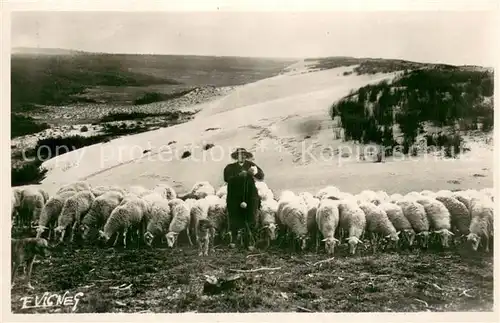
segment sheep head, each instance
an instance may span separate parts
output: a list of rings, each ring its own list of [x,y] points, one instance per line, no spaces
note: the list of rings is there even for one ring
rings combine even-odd
[[[440,230],[434,231],[435,234],[437,234],[440,240],[441,244],[444,248],[448,248],[449,246],[449,238],[454,235],[452,232],[446,229],[442,229]]]
[[[63,241],[65,233],[65,227],[60,225],[55,228],[54,229],[54,234],[55,238],[61,242]]]
[[[300,244],[300,250],[305,250],[307,246],[307,242],[308,238],[307,236],[303,236],[299,238]]]
[[[37,237],[41,237],[40,236],[47,228],[47,227],[39,225],[36,229]]]
[[[263,227],[263,228],[265,231],[266,236],[269,237],[270,240],[275,240],[276,238],[276,229],[277,227],[275,223],[269,223],[269,224]]]
[[[429,237],[430,233],[427,231],[422,231],[415,235],[418,237],[421,246],[425,248],[427,248],[429,243]]]
[[[390,247],[397,246],[399,239],[400,231],[396,231],[398,232],[395,232],[385,236],[384,238],[386,246],[386,247]]]
[[[81,224],[80,227],[80,231],[82,232],[82,236],[85,240],[86,239],[89,233],[90,229],[90,227],[86,224]]]
[[[337,239],[333,237],[329,237],[331,238],[326,238],[321,240],[325,243],[325,249],[328,254],[333,254],[334,252],[335,246],[340,244],[340,241]]]
[[[49,255],[49,245],[47,240],[43,238],[37,238],[35,242],[32,247],[35,255],[39,255],[44,257]]]
[[[396,231],[398,232],[395,232],[385,236],[385,239],[389,241],[395,242],[399,241],[399,239],[400,231]]]
[[[416,234],[415,234],[414,230],[410,229],[405,229],[407,230],[403,230],[403,235],[407,241],[409,246],[412,246],[414,242]]]
[[[151,247],[154,237],[152,233],[149,231],[148,231],[144,233],[144,240],[146,244],[150,247]]]
[[[347,238],[346,240],[349,246],[349,253],[352,255],[354,255],[356,251],[357,246],[360,242],[361,243],[363,242],[357,237],[352,236],[352,237]]]
[[[105,242],[107,242],[108,241],[110,237],[108,237],[108,236],[104,231],[100,230],[99,230],[99,240]]]
[[[169,232],[165,235],[167,242],[167,244],[169,248],[173,248],[173,246],[176,241],[178,234],[179,233],[173,232]]]
[[[474,233],[469,233],[467,236],[467,241],[471,243],[472,249],[475,251],[477,251],[480,243],[480,236]]]

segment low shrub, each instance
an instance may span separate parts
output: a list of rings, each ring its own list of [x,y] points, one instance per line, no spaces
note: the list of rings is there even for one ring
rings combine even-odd
[[[188,89],[190,90],[185,90],[168,94],[156,92],[147,92],[142,95],[134,100],[133,104],[136,105],[142,105],[156,102],[165,101],[181,97],[194,90],[192,89]]]
[[[40,167],[42,163],[40,160],[35,159],[34,161],[23,164],[21,167],[11,168],[11,186],[18,186],[23,185],[38,184],[46,177],[47,169]]]
[[[100,122],[105,123],[105,122],[122,121],[127,121],[147,118],[150,117],[166,117],[171,120],[178,120],[180,117],[180,113],[176,111],[171,112],[155,113],[134,112],[126,113],[125,112],[121,113],[115,113],[109,114],[101,118]]]
[[[51,127],[46,123],[37,123],[33,118],[14,113],[11,116],[11,138],[13,138],[21,136],[35,133],[40,132]]]

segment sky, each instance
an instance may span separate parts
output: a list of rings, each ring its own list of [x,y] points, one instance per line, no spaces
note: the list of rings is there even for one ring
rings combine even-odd
[[[11,16],[11,47],[63,48],[97,52],[233,56],[305,58],[310,57],[342,56],[395,58],[424,62],[444,63],[460,65],[467,64],[489,66],[495,65],[495,16],[490,12],[473,11],[467,12],[454,11],[412,12],[298,12],[294,13],[276,12],[181,12],[177,13],[157,12],[52,12],[13,12]]]

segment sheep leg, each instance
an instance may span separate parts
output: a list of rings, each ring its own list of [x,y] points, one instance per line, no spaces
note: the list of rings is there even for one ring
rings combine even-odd
[[[375,254],[376,252],[378,240],[375,234],[373,233],[371,233],[371,237],[370,238],[372,246],[372,253]]]
[[[265,237],[265,242],[264,249],[268,249],[270,246],[270,239],[269,237]]]
[[[188,240],[190,246],[193,246],[192,240],[191,239],[189,227],[186,228],[186,233]]]
[[[489,240],[490,240],[488,236],[489,235],[485,235],[485,241],[484,239],[485,245],[485,250],[488,254],[489,252]]]
[[[126,248],[127,244],[128,230],[129,232],[128,228],[125,228],[123,231],[122,236],[123,234],[123,245],[124,249]]]
[[[73,226],[72,226],[70,238],[70,243],[73,243],[75,233],[77,230],[78,223],[76,221]]]
[[[203,254],[204,256],[208,256],[208,253],[211,240],[213,245],[214,240],[214,236],[215,235],[211,234],[207,237],[207,239],[204,246]]]
[[[27,265],[27,275],[26,279],[27,283],[27,287],[31,289],[35,289],[34,288],[31,284],[31,276],[33,264],[36,257],[37,256],[34,256],[29,259],[28,258]]]
[[[14,282],[16,274],[20,265],[20,262],[16,260],[17,261],[14,261],[11,267],[11,286],[14,286],[15,282]]]
[[[50,227],[47,229],[48,233],[47,240],[50,241],[51,241],[52,237],[52,234],[53,228]]]
[[[255,244],[255,240],[253,236],[252,231],[248,222],[246,221],[245,223],[246,227],[249,240],[249,246],[254,246]]]

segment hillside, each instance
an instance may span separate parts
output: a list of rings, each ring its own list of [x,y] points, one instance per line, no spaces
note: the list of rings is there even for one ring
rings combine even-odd
[[[230,86],[244,84],[278,74],[291,61],[249,58],[197,56],[108,54],[70,51],[51,49],[18,49],[13,51],[11,58],[12,111],[19,111],[26,104],[59,105],[75,102],[93,102],[91,95],[84,99],[76,95],[99,86],[102,92],[111,91],[117,87],[143,87],[161,85],[165,88],[173,87],[174,91],[199,86],[209,85],[216,86]],[[109,102],[113,104],[115,97],[110,97]]]
[[[376,143],[392,149],[396,145],[404,144],[406,154],[410,146],[415,143],[418,135],[427,132],[423,127],[423,123],[429,123],[439,129],[436,133],[447,128],[458,131],[477,130],[490,131],[493,126],[493,73],[486,71],[476,71],[455,67],[444,67],[431,68],[424,66],[415,70],[405,72],[390,82],[382,82],[378,84],[361,87],[338,102],[334,102],[331,108],[331,115],[334,120],[339,115],[347,140],[354,140],[365,143]]]
[[[192,121],[182,124],[120,139],[72,152],[45,162],[43,166],[50,170],[43,183],[50,186],[78,179],[87,179],[90,183],[127,185],[134,183],[149,187],[160,181],[170,183],[180,191],[186,190],[197,181],[207,180],[216,185],[222,184],[221,169],[230,161],[229,154],[234,147],[243,146],[254,152],[256,161],[266,172],[266,183],[275,190],[313,191],[327,184],[334,184],[344,191],[358,192],[364,189],[384,189],[391,193],[425,189],[449,189],[492,186],[492,147],[485,143],[487,139],[482,139],[474,145],[468,157],[456,161],[456,168],[449,160],[439,158],[392,160],[377,164],[358,160],[359,150],[364,148],[335,136],[334,130],[337,126],[330,120],[329,109],[332,103],[340,100],[361,87],[385,81],[390,82],[402,73],[364,73],[360,75],[353,71],[360,65],[321,70],[309,70],[307,62],[300,62],[289,68],[288,72],[240,87],[221,99],[200,105],[201,112]],[[182,159],[181,155],[188,150],[192,151],[192,157]],[[216,146],[208,151],[202,149],[207,142]],[[146,149],[151,150],[148,154],[139,153]]]

